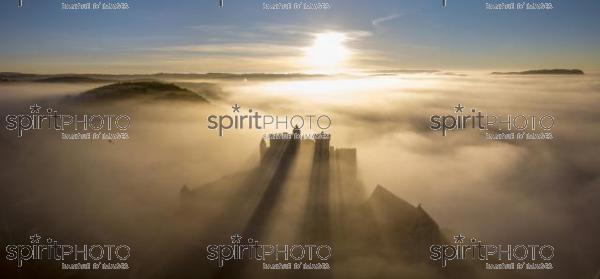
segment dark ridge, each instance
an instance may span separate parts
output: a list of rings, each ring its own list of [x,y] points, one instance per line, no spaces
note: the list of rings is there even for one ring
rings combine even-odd
[[[75,74],[71,73],[53,74],[32,74],[13,72],[0,72],[0,81],[43,82],[91,82],[87,79],[113,82],[118,81],[130,81],[166,79],[191,80],[198,79],[211,79],[234,80],[269,80],[290,79],[313,78],[325,78],[329,75],[296,73],[243,73],[239,74],[233,73],[166,73],[144,74]]]
[[[8,82],[21,81],[32,80],[39,77],[41,77],[35,74],[26,74],[15,72],[0,72],[0,82]]]
[[[536,70],[531,70],[516,72],[493,72],[490,74],[495,75],[583,75],[584,73],[582,70],[578,69],[540,69]]]
[[[114,82],[114,80],[101,79],[97,78],[82,76],[55,76],[57,77],[52,77],[42,78],[34,80],[36,82],[57,83],[95,83]]]
[[[173,84],[154,81],[139,81],[135,82],[121,82],[99,87],[85,92],[77,96],[76,99],[80,101],[106,101],[129,100],[141,99],[148,100],[168,100],[202,102],[208,102],[205,98],[197,93]]]

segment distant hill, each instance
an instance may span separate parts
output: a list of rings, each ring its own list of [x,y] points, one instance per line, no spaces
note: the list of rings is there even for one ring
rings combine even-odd
[[[49,77],[37,79],[33,80],[36,82],[59,83],[101,83],[114,82],[114,80],[109,80],[90,77],[82,76],[52,76],[54,77]]]
[[[173,84],[154,81],[139,81],[137,82],[121,82],[99,87],[85,92],[74,98],[80,101],[106,101],[129,100],[158,100],[177,101],[208,102],[205,98],[197,93]]]
[[[54,74],[50,75],[44,74],[32,74],[13,72],[0,72],[0,81],[11,82],[37,82],[60,83],[83,83],[106,82],[113,82],[122,79],[117,75],[99,75],[77,74]]]
[[[326,75],[313,74],[293,73],[280,74],[264,73],[248,73],[244,74],[224,73],[217,73],[195,74],[162,73],[151,75],[158,78],[184,78],[192,79],[196,78],[213,79],[237,79],[242,80],[246,79],[251,80],[260,80],[283,79],[313,78],[326,77]]]
[[[582,70],[578,69],[540,69],[536,70],[530,70],[518,72],[493,72],[490,74],[495,75],[583,75],[584,73]]]
[[[290,79],[313,78],[318,78],[327,77],[326,75],[295,73],[247,73],[243,74],[225,73],[167,73],[145,74],[71,74],[67,73],[61,74],[32,74],[13,72],[0,72],[0,81],[21,82],[76,82],[74,83],[83,82],[126,81],[153,80],[194,80],[201,79],[224,80],[269,80]]]
[[[33,74],[26,74],[15,72],[0,72],[0,82],[4,82],[23,81],[27,81],[32,80],[40,76]]]

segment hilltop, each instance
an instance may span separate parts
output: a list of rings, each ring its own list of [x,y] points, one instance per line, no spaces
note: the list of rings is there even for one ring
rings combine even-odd
[[[535,70],[531,70],[516,72],[493,72],[490,74],[495,75],[583,75],[584,73],[582,70],[578,69],[539,69]]]
[[[99,87],[85,92],[75,97],[78,101],[107,101],[128,100],[132,100],[136,99],[141,100],[168,100],[200,102],[208,102],[204,97],[195,92],[178,86],[174,84],[158,82],[159,81],[138,81],[136,82],[123,82],[115,83]]]

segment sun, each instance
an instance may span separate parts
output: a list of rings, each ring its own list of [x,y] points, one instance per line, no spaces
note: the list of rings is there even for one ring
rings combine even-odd
[[[305,49],[305,56],[304,58],[307,65],[313,70],[320,72],[337,72],[341,70],[348,59],[351,53],[345,45],[345,43],[348,39],[344,33],[334,32],[328,32],[326,33],[319,33],[314,35],[314,40],[312,45]]]

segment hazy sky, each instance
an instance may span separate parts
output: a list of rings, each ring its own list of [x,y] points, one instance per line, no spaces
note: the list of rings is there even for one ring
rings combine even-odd
[[[264,11],[262,4],[276,1],[225,0],[225,7],[217,8],[217,0],[180,0],[176,1],[128,0],[130,9],[125,11],[74,11],[61,9],[61,0],[24,0],[24,7],[17,8],[17,0],[0,2],[0,71],[16,71],[45,73],[68,72],[102,72],[106,73],[153,72],[301,72],[314,71],[318,65],[311,65],[306,53],[313,47],[320,33],[343,34],[343,39],[336,43],[349,53],[339,59],[337,70],[422,69],[454,69],[517,70],[535,68],[580,68],[586,70],[600,70],[600,16],[600,1],[593,0],[551,1],[555,8],[550,11],[487,11],[483,0],[448,0],[447,8],[442,8],[440,0],[332,0],[330,11]],[[340,54],[334,46],[329,52]]]

